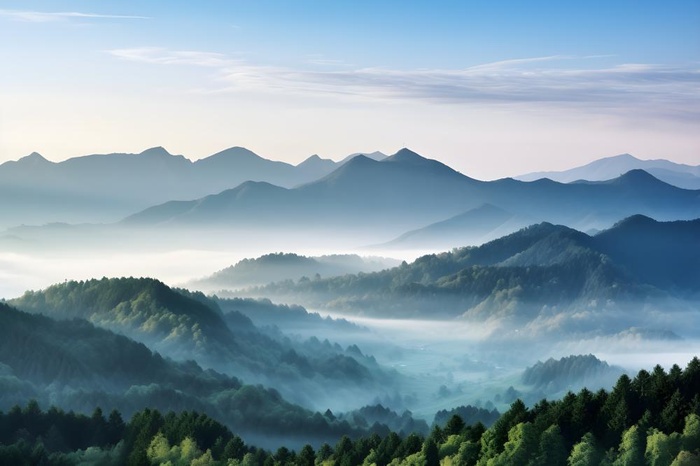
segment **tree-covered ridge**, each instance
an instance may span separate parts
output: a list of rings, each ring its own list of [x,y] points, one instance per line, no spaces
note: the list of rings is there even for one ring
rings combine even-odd
[[[295,342],[283,337],[275,338],[268,332],[262,332],[244,315],[229,307],[224,314],[215,300],[205,297],[202,293],[173,289],[157,280],[146,278],[104,278],[99,280],[75,281],[54,285],[42,291],[30,291],[11,303],[20,309],[63,319],[79,318],[88,320],[95,325],[120,333],[145,344],[151,349],[178,360],[194,360],[200,365],[241,379],[252,384],[260,384],[277,389],[288,399],[316,409],[324,409],[329,406],[328,402],[342,393],[355,398],[358,390],[373,387],[378,394],[394,385],[395,380],[371,358],[331,346],[309,348],[309,344]],[[375,397],[368,394],[364,403],[370,403]]]
[[[442,427],[448,423],[452,417],[457,416],[467,425],[473,425],[480,423],[488,427],[497,421],[500,416],[500,414],[495,408],[490,410],[488,409],[471,406],[459,406],[449,410],[440,410],[435,414],[433,424]]]
[[[195,287],[205,287],[211,289],[234,289],[248,286],[259,285],[290,279],[297,280],[303,277],[312,278],[316,276],[336,276],[350,273],[378,271],[396,265],[399,261],[374,257],[362,257],[350,254],[340,254],[309,257],[293,253],[269,253],[256,258],[246,258],[207,277],[200,280],[193,281],[191,285]]]
[[[224,319],[232,326],[241,314],[247,317],[257,326],[274,326],[285,332],[293,332],[297,333],[302,330],[311,331],[317,331],[322,334],[332,331],[342,331],[346,333],[355,332],[366,332],[368,329],[342,318],[321,317],[318,312],[310,312],[303,307],[298,305],[275,304],[270,300],[265,298],[259,299],[235,297],[231,298],[213,297],[212,299],[218,304],[224,314]]]
[[[197,389],[200,395],[222,390],[240,388],[241,384],[237,379],[201,369],[196,363],[179,363],[165,359],[145,346],[126,337],[94,326],[85,320],[78,319],[58,321],[45,316],[29,314],[0,303],[0,362],[5,368],[2,378],[5,388],[1,395],[10,396],[13,379],[20,379],[39,386],[50,385],[56,388],[68,387],[109,392],[119,392],[133,386],[157,383],[177,389],[188,386]]]
[[[591,354],[587,355],[572,355],[556,360],[551,358],[543,362],[539,362],[524,371],[521,378],[523,383],[546,393],[556,393],[561,391],[584,387],[591,389],[595,387],[612,386],[619,376],[624,372],[621,368],[609,366],[607,362],[600,360]]]
[[[190,412],[162,414],[155,410],[147,409],[137,413],[125,424],[116,410],[106,419],[99,408],[89,417],[52,408],[44,414],[34,401],[22,409],[14,406],[7,414],[0,412],[0,464],[96,464],[158,465],[163,464],[218,465],[348,466],[352,465],[479,466],[513,465],[536,466],[690,466],[700,463],[700,360],[694,358],[683,371],[675,365],[667,373],[658,365],[651,373],[641,370],[633,380],[623,374],[612,391],[569,393],[560,401],[542,400],[529,410],[519,399],[487,430],[482,423],[467,426],[461,417],[454,415],[443,425],[436,425],[427,437],[415,434],[400,436],[394,432],[353,439],[344,435],[331,446],[325,443],[316,449],[308,444],[296,450],[280,447],[274,453],[246,445],[236,434],[207,416]]]
[[[525,314],[536,311],[544,305],[565,306],[577,302],[588,302],[594,297],[602,301],[636,298],[644,288],[633,280],[624,269],[616,265],[604,254],[592,248],[591,237],[566,227],[544,223],[532,226],[479,247],[462,248],[443,253],[423,256],[411,263],[380,272],[297,282],[288,281],[256,289],[253,294],[280,296],[310,306],[323,306],[350,309],[371,309],[378,313],[414,312],[418,314],[433,315],[438,312],[447,317],[453,317],[469,309],[476,318],[481,314],[493,315],[500,308],[504,314]]]
[[[231,355],[231,351],[237,349],[230,331],[224,323],[220,312],[215,307],[183,295],[157,280],[148,278],[103,278],[83,281],[70,281],[52,286],[42,291],[28,291],[21,297],[12,301],[13,305],[23,310],[62,319],[79,318],[85,319],[98,326],[118,332],[145,343],[159,351],[192,356],[197,354],[224,358]]]
[[[492,318],[505,319],[521,325],[533,320],[545,309],[569,310],[582,308],[604,311],[607,307],[620,309],[666,299],[693,299],[697,297],[696,277],[700,277],[700,220],[684,222],[659,222],[637,215],[594,237],[564,226],[543,223],[534,225],[480,246],[455,249],[449,252],[425,255],[408,264],[378,272],[317,279],[280,282],[248,291],[251,296],[272,296],[281,300],[297,302],[309,307],[335,308],[366,313],[408,316],[413,315],[447,317],[464,316],[480,320]]]
[[[164,358],[143,345],[79,319],[58,321],[45,316],[29,314],[0,303],[0,410],[33,398],[43,405],[54,404],[65,409],[90,412],[98,405],[110,410],[117,409],[126,416],[146,407],[165,411],[197,410],[219,420],[243,435],[269,437],[274,444],[276,437],[295,438],[300,436],[321,440],[331,439],[344,434],[356,436],[366,432],[385,432],[390,429],[381,423],[375,425],[361,416],[329,417],[289,402],[278,391],[257,385],[244,385],[236,378],[202,368],[193,361],[179,362]],[[361,378],[368,376],[354,358],[338,356],[327,361],[326,372],[337,380],[345,380],[345,376]],[[290,352],[286,357],[290,364],[298,364],[305,359],[300,355]]]

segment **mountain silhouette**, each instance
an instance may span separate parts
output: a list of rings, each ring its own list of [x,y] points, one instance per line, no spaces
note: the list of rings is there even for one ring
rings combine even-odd
[[[123,223],[156,225],[162,222],[195,225],[205,221],[260,227],[273,224],[297,228],[339,228],[376,233],[388,239],[441,222],[454,225],[454,231],[459,231],[460,215],[488,204],[512,214],[514,222],[499,231],[493,223],[494,235],[508,233],[528,223],[544,221],[566,225],[582,230],[607,228],[622,218],[639,213],[663,220],[690,219],[700,216],[700,192],[685,190],[669,185],[641,170],[633,170],[615,179],[601,182],[582,182],[565,184],[547,180],[529,182],[507,179],[485,182],[470,178],[437,161],[429,159],[407,149],[402,150],[379,162],[360,154],[321,179],[286,190],[268,185],[245,189],[240,187],[185,204],[166,203],[128,217]],[[487,222],[480,228],[474,219],[475,234],[486,228]],[[467,244],[474,238],[465,238],[464,242],[452,244],[456,246]],[[430,228],[440,230],[445,223]],[[478,209],[470,215],[477,217]]]
[[[641,160],[629,154],[622,154],[615,156],[603,158],[582,166],[563,171],[535,172],[515,177],[523,181],[532,181],[542,178],[547,178],[566,183],[582,180],[593,181],[601,181],[615,178],[631,170],[638,169],[643,169],[657,178],[672,185],[686,189],[700,190],[700,165],[694,166],[675,163],[664,159],[648,160]]]
[[[321,178],[343,164],[313,156],[296,166],[286,163],[266,159],[245,148],[233,147],[193,162],[181,155],[173,155],[162,147],[154,147],[137,154],[125,153],[97,154],[76,157],[57,163],[52,163],[36,152],[20,159],[0,164],[0,209],[5,214],[0,221],[0,225],[9,226],[21,224],[43,224],[53,222],[67,222],[74,223],[115,221],[131,213],[172,200],[192,200],[234,188],[245,181],[259,181],[289,188]]]

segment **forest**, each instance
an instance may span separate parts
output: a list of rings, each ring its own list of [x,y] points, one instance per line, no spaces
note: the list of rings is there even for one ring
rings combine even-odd
[[[6,413],[0,412],[0,464],[27,465],[173,465],[342,466],[365,465],[489,466],[504,465],[553,466],[618,465],[681,466],[697,465],[700,460],[700,360],[694,357],[684,370],[675,365],[667,372],[658,365],[650,372],[642,370],[633,378],[622,374],[612,390],[570,392],[558,401],[542,400],[529,408],[519,399],[488,428],[481,423],[468,424],[456,413],[444,422],[434,424],[428,435],[395,433],[343,436],[334,444],[325,443],[316,449],[308,444],[295,450],[283,446],[272,452],[249,445],[227,427],[204,414],[188,411],[163,413],[147,408],[136,413],[126,422],[116,409],[106,416],[99,407],[89,416],[50,407],[44,412],[34,399],[23,407],[15,406]]]

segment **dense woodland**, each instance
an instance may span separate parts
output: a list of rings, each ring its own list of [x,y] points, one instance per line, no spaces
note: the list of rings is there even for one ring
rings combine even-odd
[[[626,375],[621,376],[612,390],[570,392],[559,401],[543,400],[529,408],[519,399],[488,429],[481,423],[466,425],[461,417],[454,415],[444,424],[436,424],[428,435],[387,433],[356,437],[342,436],[334,445],[324,444],[316,450],[309,444],[295,451],[282,446],[273,452],[247,445],[228,428],[205,415],[189,411],[162,415],[158,410],[147,409],[137,412],[126,423],[117,410],[106,416],[98,407],[90,417],[53,408],[44,412],[35,401],[0,414],[0,464],[27,465],[31,464],[64,465],[82,464],[173,465],[325,465],[330,466],[383,465],[523,465],[534,466],[635,465],[666,466],[697,465],[700,460],[700,360],[694,358],[684,370],[674,365],[667,373],[658,365],[650,372],[642,370],[632,379]]]
[[[241,379],[250,384],[259,384],[276,389],[291,401],[324,410],[341,394],[350,398],[357,398],[370,387],[374,393],[394,391],[397,375],[381,368],[374,359],[354,350],[314,338],[298,341],[287,338],[283,334],[263,330],[238,309],[260,316],[272,307],[274,316],[289,308],[254,302],[218,300],[207,298],[203,294],[169,287],[157,280],[145,278],[104,278],[82,281],[70,281],[52,286],[44,290],[26,293],[10,303],[23,311],[42,314],[55,319],[84,319],[98,327],[124,335],[163,355],[179,360],[193,360],[200,366]],[[302,326],[310,322],[328,328],[337,323],[341,329],[360,329],[347,322],[337,322],[310,315],[300,308],[296,308],[295,320],[303,319]],[[272,323],[269,317],[260,321],[264,326]],[[368,397],[364,402],[371,403],[374,397]]]
[[[327,441],[343,435],[357,436],[372,432],[389,433],[389,429],[427,431],[427,425],[393,412],[380,416],[368,409],[337,417],[329,411],[323,414],[290,402],[276,390],[258,385],[246,385],[237,378],[201,367],[193,361],[178,362],[162,356],[142,344],[79,319],[55,320],[45,316],[26,313],[0,303],[0,410],[33,398],[45,406],[52,404],[81,412],[91,412],[97,405],[107,410],[118,409],[126,418],[147,407],[164,411],[194,410],[217,418],[240,434],[278,444],[280,438],[297,442],[302,438],[316,442]],[[328,371],[337,373],[357,371],[359,366],[347,366],[345,357],[328,361]],[[290,365],[306,365],[302,355],[289,351],[284,359]],[[335,351],[331,345],[317,341],[310,343],[310,352]],[[348,353],[364,358],[356,347]],[[351,376],[362,378],[362,372]]]
[[[463,248],[444,253],[425,255],[412,262],[384,271],[296,282],[288,281],[267,286],[260,290],[261,294],[270,295],[293,296],[299,302],[321,303],[341,308],[368,307],[372,309],[402,309],[410,303],[415,303],[408,309],[435,314],[435,300],[445,303],[442,312],[445,316],[455,315],[456,309],[472,308],[492,296],[515,289],[519,300],[533,300],[553,303],[574,301],[582,292],[599,293],[607,298],[612,291],[610,277],[620,280],[624,278],[622,271],[602,259],[601,254],[589,249],[585,243],[587,236],[574,230],[548,224],[540,224],[476,248]]]
[[[521,380],[525,385],[530,386],[533,390],[548,393],[557,393],[572,387],[586,388],[613,386],[618,377],[624,372],[623,368],[611,366],[590,354],[588,355],[573,355],[557,360],[551,358],[543,362],[539,362],[525,370],[522,375]]]
[[[194,281],[190,285],[198,289],[207,288],[215,290],[226,289],[230,290],[255,285],[262,285],[287,279],[297,280],[303,277],[322,277],[336,276],[363,271],[368,272],[381,270],[398,264],[398,260],[379,258],[363,257],[356,255],[344,255],[340,254],[309,257],[292,253],[271,253],[252,259],[244,259],[203,279]]]
[[[700,275],[700,221],[657,222],[647,217],[637,215],[618,222],[614,227],[592,236],[564,226],[540,223],[476,247],[457,248],[449,252],[425,255],[409,263],[383,271],[295,281],[289,280],[249,290],[249,296],[268,296],[283,301],[300,303],[311,308],[321,308],[388,316],[442,318],[465,317],[479,322],[489,319],[500,319],[515,326],[525,325],[553,308],[559,311],[592,310],[602,311],[619,310],[631,313],[644,304],[674,300],[676,308],[681,299],[698,300],[697,285]],[[600,321],[590,325],[591,330],[601,328]]]

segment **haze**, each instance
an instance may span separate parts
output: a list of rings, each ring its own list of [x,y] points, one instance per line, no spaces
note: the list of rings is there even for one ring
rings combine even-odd
[[[660,5],[655,1],[572,4],[545,2],[525,6],[515,1],[485,6],[443,1],[439,8],[426,2],[337,5],[303,1],[285,5],[274,2],[210,2],[204,7],[186,2],[6,1],[0,10],[0,58],[6,68],[0,79],[0,160],[13,160],[37,150],[53,162],[88,153],[133,152],[160,145],[195,160],[235,144],[247,147],[268,158],[296,163],[315,153],[336,160],[352,152],[379,150],[390,154],[403,147],[429,154],[471,177],[491,179],[544,170],[559,170],[626,151],[642,158],[664,158],[684,163],[697,164],[700,147],[696,133],[700,93],[697,62],[700,54],[699,9],[697,2],[682,0]]]

